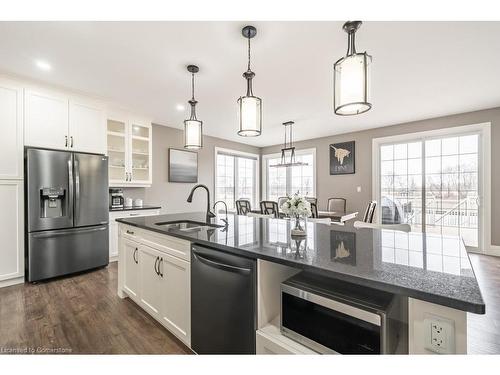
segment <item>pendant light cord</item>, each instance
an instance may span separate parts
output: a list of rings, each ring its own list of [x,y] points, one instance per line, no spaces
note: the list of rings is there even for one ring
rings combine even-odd
[[[195,74],[193,72],[192,74],[192,97],[189,103],[191,107],[191,113],[190,120],[197,120],[196,116],[195,107],[197,103],[194,96],[194,88],[195,90],[194,78]]]
[[[195,100],[194,95],[194,73],[192,73],[192,98],[193,102]]]
[[[250,37],[249,33],[247,37],[248,41],[248,61],[247,70],[243,75],[247,81],[247,92],[246,96],[253,96],[252,83],[252,79],[255,75],[251,70],[251,44]]]
[[[248,69],[246,70],[250,71],[251,69],[251,47],[250,43],[251,43],[250,39],[252,38],[248,37],[247,40],[248,38]]]

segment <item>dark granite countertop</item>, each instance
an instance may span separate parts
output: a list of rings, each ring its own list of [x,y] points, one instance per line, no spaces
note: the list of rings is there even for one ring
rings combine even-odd
[[[161,209],[161,206],[148,205],[144,205],[142,206],[135,206],[119,208],[111,208],[110,207],[109,212],[118,212],[127,211],[140,210],[157,209]]]
[[[205,213],[187,213],[118,219],[119,222],[188,240],[194,243],[245,256],[279,263],[368,287],[415,298],[465,311],[481,314],[485,314],[485,305],[465,247],[459,237],[424,234],[416,232],[408,233],[389,230],[357,229],[350,224],[343,226],[308,222],[307,237],[302,240],[291,239],[290,231],[293,225],[289,220],[248,217],[228,214],[229,226],[225,228],[217,228],[195,232],[185,232],[173,229],[166,229],[156,223],[183,220],[205,222]],[[223,215],[218,215],[213,223],[222,224]]]

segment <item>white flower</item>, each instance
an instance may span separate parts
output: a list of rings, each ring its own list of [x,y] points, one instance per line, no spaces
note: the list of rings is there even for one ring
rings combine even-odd
[[[309,202],[302,196],[298,194],[294,194],[292,197],[288,197],[287,201],[284,202],[280,208],[283,213],[288,216],[307,216],[305,217],[311,216],[311,207]]]

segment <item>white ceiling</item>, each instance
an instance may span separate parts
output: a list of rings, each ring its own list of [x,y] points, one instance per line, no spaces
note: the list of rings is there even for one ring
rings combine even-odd
[[[252,42],[252,67],[255,72],[254,93],[263,99],[263,132],[260,137],[244,138],[237,136],[237,98],[245,93],[245,81],[242,74],[246,67],[246,42],[240,33],[242,22],[0,22],[0,71],[13,73],[107,98],[135,111],[149,116],[157,123],[182,129],[182,122],[189,113],[175,109],[178,104],[185,104],[190,96],[190,78],[184,66],[195,63],[201,67],[197,80],[198,118],[203,120],[205,134],[261,146],[281,143],[283,136],[282,122],[292,120],[296,122],[294,132],[296,140],[324,136],[451,114],[500,106],[500,22],[365,22],[357,34],[357,50],[369,52],[373,56],[372,75],[372,93],[373,109],[365,114],[347,118],[333,115],[333,63],[346,52],[346,34],[341,30],[342,22],[254,22],[259,32]],[[52,71],[45,72],[35,67],[35,59],[44,59],[52,65]]]

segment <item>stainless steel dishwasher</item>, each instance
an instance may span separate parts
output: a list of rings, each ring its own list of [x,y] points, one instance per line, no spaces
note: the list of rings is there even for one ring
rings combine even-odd
[[[194,351],[199,354],[255,354],[256,314],[256,260],[230,254],[217,250],[193,244],[191,254],[191,345]]]

